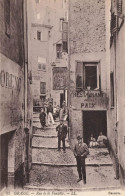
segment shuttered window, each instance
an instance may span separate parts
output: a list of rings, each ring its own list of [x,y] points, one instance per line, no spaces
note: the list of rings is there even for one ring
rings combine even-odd
[[[63,20],[62,25],[62,36],[63,50],[64,52],[68,52],[68,22],[64,22]]]
[[[60,58],[58,59],[62,58],[62,44],[56,44],[56,54],[57,58]]]
[[[40,94],[46,94],[46,82],[40,82]]]
[[[111,16],[111,35],[117,31],[117,15],[114,13],[112,13]]]
[[[10,0],[4,0],[4,9],[5,23],[5,32],[9,37],[10,35]]]
[[[39,31],[37,31],[37,40],[42,40],[42,33]]]
[[[83,63],[81,62],[77,62],[76,67],[76,89],[82,89],[83,87]]]
[[[76,67],[76,89],[83,89],[92,90],[96,90],[100,89],[101,91],[101,80],[100,73],[99,64],[94,62],[90,63],[77,62]]]
[[[111,93],[111,107],[114,107],[114,76],[113,72],[111,73],[110,74],[110,79]]]
[[[120,13],[121,15],[122,11],[122,0],[117,0],[117,9],[118,13]]]

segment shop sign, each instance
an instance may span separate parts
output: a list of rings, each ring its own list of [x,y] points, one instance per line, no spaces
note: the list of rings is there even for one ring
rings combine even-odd
[[[68,71],[66,67],[54,67],[53,70],[53,90],[64,90],[68,88]]]
[[[82,91],[73,90],[71,93],[71,97],[83,97],[88,98],[92,97],[90,98],[99,97],[104,97],[104,93],[99,90],[98,91],[96,90],[97,91],[92,90],[88,91],[89,90],[80,90]]]
[[[95,105],[95,103],[91,103],[85,102],[86,103],[81,103],[81,108],[95,108],[96,103]]]

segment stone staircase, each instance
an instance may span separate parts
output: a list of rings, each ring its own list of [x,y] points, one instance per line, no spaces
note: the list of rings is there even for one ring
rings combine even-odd
[[[29,183],[25,185],[24,189],[31,191],[42,190],[40,191],[47,190],[63,190],[67,191],[72,190],[80,190],[84,191],[91,190],[118,189],[120,186],[119,181],[114,179],[115,175],[110,157],[107,149],[90,149],[90,154],[86,160],[87,183],[85,186],[82,181],[77,184],[78,173],[77,175],[76,161],[74,157],[73,153],[68,142],[68,140],[66,137],[66,154],[62,151],[57,151],[58,140],[57,136],[56,127],[59,123],[58,121],[54,126],[46,127],[44,131],[40,128],[41,126],[39,121],[38,114],[34,114],[34,118],[33,119],[34,123],[33,125],[35,129],[33,136],[32,143],[32,167],[30,173]]]

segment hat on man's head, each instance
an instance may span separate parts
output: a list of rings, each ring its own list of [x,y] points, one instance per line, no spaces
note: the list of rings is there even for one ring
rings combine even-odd
[[[77,138],[77,140],[82,139],[81,135],[78,135]]]

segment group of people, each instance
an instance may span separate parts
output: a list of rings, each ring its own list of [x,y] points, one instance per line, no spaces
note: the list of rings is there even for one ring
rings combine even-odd
[[[77,169],[79,177],[80,178],[76,181],[78,182],[82,180],[82,178],[85,185],[86,183],[86,173],[85,162],[85,158],[87,158],[88,153],[89,155],[89,150],[87,144],[86,144],[82,142],[82,138],[79,134],[77,138],[78,142],[75,146],[74,149],[74,155],[76,159],[77,165]],[[61,142],[62,140],[63,149],[64,154],[66,152],[65,143],[65,139],[67,135],[68,129],[67,131],[67,127],[64,123],[64,120],[62,119],[61,118],[60,123],[56,128],[57,133],[58,137],[58,151],[60,151]]]
[[[78,175],[79,175],[77,182],[79,182],[83,179],[83,183],[86,184],[86,175],[85,158],[86,160],[88,153],[89,155],[89,149],[86,143],[82,142],[82,138],[79,134],[77,137],[77,142],[74,147],[74,155],[76,159]],[[65,103],[60,111],[59,117],[60,123],[56,128],[58,139],[58,151],[62,150],[61,149],[61,143],[62,141],[63,150],[64,154],[66,151],[65,140],[68,132],[67,125],[64,124],[64,121],[67,119],[68,115],[68,111],[66,110]],[[52,124],[55,124],[53,117],[53,108],[51,104],[50,103],[49,107],[45,107],[46,111],[42,108],[39,116],[42,127],[43,129],[45,125],[46,127],[46,117],[48,117],[48,119],[49,120],[51,120]],[[107,143],[107,137],[102,134],[102,132],[100,132],[100,134],[98,137],[97,142],[96,140],[93,136],[93,134],[91,134],[89,145],[90,149],[92,147],[98,146],[99,147],[106,147]],[[48,120],[48,124],[49,124],[49,122]]]
[[[53,116],[53,107],[51,103],[47,106],[46,104],[44,108],[41,108],[41,111],[39,115],[39,116],[40,121],[43,131],[45,126],[49,126],[52,122],[52,124],[56,124],[55,123]]]
[[[88,153],[89,155],[89,149],[86,143],[82,142],[82,138],[79,134],[77,137],[77,141],[79,141],[75,144],[74,151],[73,150],[74,154],[74,155],[76,159],[78,175],[79,177],[77,181],[77,182],[81,182],[79,181],[83,180],[83,183],[86,184],[86,175],[85,158],[86,160]],[[60,150],[61,140],[62,142],[63,148],[63,152],[66,152],[65,145],[65,140],[67,133],[67,127],[63,122],[63,120],[61,120],[59,125],[56,128],[57,133],[58,131],[58,151],[60,151]],[[102,132],[100,132],[100,134],[97,140],[98,146],[103,147],[105,147],[107,143],[107,137],[102,134]],[[92,144],[93,145],[91,142],[94,142],[95,142],[95,140],[93,141],[92,135],[91,135],[90,148]]]
[[[104,133],[100,132],[99,137],[98,135],[97,141],[93,136],[93,135],[92,133],[90,139],[89,143],[89,147],[92,148],[96,147],[100,148],[104,148],[107,147],[108,141],[106,136],[102,134]]]
[[[45,107],[41,108],[41,111],[39,115],[40,122],[43,130],[44,130],[44,127],[47,126],[48,126],[52,123],[54,126],[55,122],[54,118],[55,120],[54,111],[52,104],[51,103],[47,106],[46,104]],[[64,100],[62,108],[59,109],[58,107],[59,113],[59,119],[60,121],[63,120],[65,121],[68,120],[68,109],[65,102]]]

